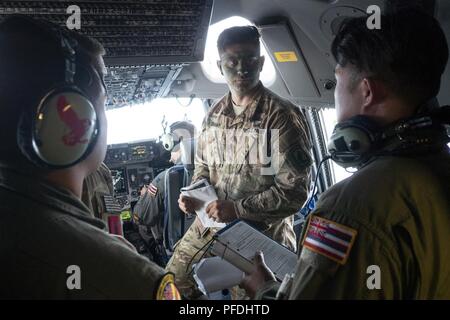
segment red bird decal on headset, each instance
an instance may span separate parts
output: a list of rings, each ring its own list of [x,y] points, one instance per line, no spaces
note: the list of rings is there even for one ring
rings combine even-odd
[[[72,146],[78,143],[87,143],[89,139],[82,139],[88,129],[91,125],[91,121],[88,119],[80,119],[69,103],[67,101],[65,96],[62,95],[58,97],[57,104],[57,109],[59,117],[66,126],[70,128],[70,132],[64,135],[62,139],[65,145]]]

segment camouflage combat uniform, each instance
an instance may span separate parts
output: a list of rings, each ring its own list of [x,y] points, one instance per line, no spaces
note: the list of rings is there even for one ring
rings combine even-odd
[[[295,234],[293,230],[293,215],[302,205],[306,199],[309,182],[309,168],[311,164],[309,133],[306,122],[298,107],[274,94],[259,83],[254,99],[239,116],[235,116],[230,93],[226,95],[213,106],[206,117],[198,141],[193,182],[204,177],[214,186],[219,199],[233,200],[238,217],[251,223],[260,230],[277,241],[294,250],[296,245]],[[211,239],[216,230],[205,230],[198,218],[193,224],[179,243],[166,269],[176,274],[176,284],[184,296],[193,297],[195,290],[191,277],[186,274],[190,271],[192,257]],[[262,156],[254,157],[265,140],[266,146],[275,146],[271,152],[272,160],[269,164]]]
[[[290,289],[286,290],[284,297],[291,299],[450,299],[450,249],[448,244],[450,236],[450,155],[447,146],[442,151],[412,158],[388,156],[378,158],[360,170],[351,177],[335,185],[322,195],[302,237],[302,246],[295,274]],[[267,284],[257,293],[257,298],[272,298],[279,289],[279,284],[272,282]]]

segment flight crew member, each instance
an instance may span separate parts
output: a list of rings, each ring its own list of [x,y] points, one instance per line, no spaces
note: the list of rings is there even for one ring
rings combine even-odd
[[[115,203],[114,194],[114,188],[112,175],[110,170],[103,161],[98,168],[84,179],[81,200],[90,210],[93,216],[105,222],[107,231],[112,234],[123,236],[123,231],[122,222],[120,216],[120,205]],[[132,244],[127,242],[130,247],[135,248]]]
[[[110,169],[106,165],[103,161],[95,172],[93,172],[87,176],[83,183],[82,198],[82,202],[89,208],[93,215],[95,217],[102,220],[107,221],[103,215],[107,212],[104,204],[103,197],[105,195],[114,196],[114,190],[113,181]]]
[[[1,110],[0,127],[2,142],[0,146],[0,233],[3,241],[0,250],[0,298],[47,299],[103,299],[107,298],[170,299],[179,297],[172,276],[128,247],[125,243],[104,231],[105,226],[103,222],[92,217],[88,209],[80,200],[83,181],[88,174],[96,170],[105,156],[107,126],[105,112],[106,89],[103,79],[105,68],[102,57],[104,50],[99,43],[89,38],[46,22],[21,16],[10,16],[0,24],[0,106]]]
[[[321,197],[303,233],[298,263],[292,280],[286,280],[277,296],[292,299],[450,299],[450,250],[448,243],[450,236],[450,156],[446,143],[449,138],[442,124],[422,128],[414,127],[415,120],[407,121],[412,117],[421,117],[436,111],[438,107],[426,102],[438,95],[441,76],[448,61],[448,48],[445,36],[436,19],[421,12],[408,10],[381,17],[381,29],[368,30],[365,17],[352,19],[343,24],[332,45],[332,52],[337,62],[335,100],[338,123],[332,137],[330,152],[338,162],[345,166],[356,164],[360,169],[350,177],[327,190]],[[262,256],[257,254],[254,272],[246,277],[242,284],[250,295],[259,298],[273,296],[279,286],[263,262]],[[349,149],[337,147],[339,138],[348,146],[360,127],[373,135],[371,139],[354,139],[367,151],[351,153]]]
[[[153,261],[164,267],[167,262],[167,256],[164,244],[164,218],[165,210],[166,188],[166,175],[170,169],[166,169],[155,177],[148,187],[144,186],[141,191],[140,197],[133,209],[133,215],[137,220],[139,232],[144,240],[152,250]],[[182,165],[187,172],[187,177],[191,177],[193,169],[194,155],[192,144],[195,138],[195,126],[191,123],[187,121],[176,121],[170,127],[170,133],[163,136],[163,145],[165,149],[171,152],[170,162],[176,165]],[[185,176],[183,171],[182,179]]]
[[[263,86],[259,79],[264,62],[264,57],[260,55],[260,34],[254,26],[228,28],[222,32],[217,43],[220,59],[218,66],[228,85],[230,91],[211,107],[203,123],[202,131],[198,139],[193,182],[205,178],[214,186],[219,200],[211,202],[205,210],[214,221],[229,223],[236,219],[246,220],[275,240],[293,250],[296,248],[296,238],[293,229],[293,216],[303,204],[307,196],[311,161],[309,134],[306,121],[299,108],[290,102],[278,96]],[[198,217],[175,249],[174,253],[166,269],[176,274],[176,283],[183,295],[193,298],[199,295],[188,269],[193,256],[211,239],[217,230],[204,228]],[[180,208],[187,213],[193,213],[196,207],[195,199],[179,197]],[[254,151],[267,155],[266,149],[278,144],[278,148],[271,150],[272,159],[270,163],[255,157]],[[262,141],[270,141],[266,145]]]

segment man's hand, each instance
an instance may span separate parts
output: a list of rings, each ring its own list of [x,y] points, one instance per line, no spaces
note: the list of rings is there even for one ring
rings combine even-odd
[[[245,276],[243,280],[241,281],[240,286],[246,291],[247,295],[253,299],[255,297],[256,293],[264,284],[264,283],[273,280],[277,280],[272,272],[267,266],[264,261],[264,257],[262,252],[258,251],[253,259],[253,263],[254,265],[252,273]]]
[[[178,200],[179,208],[186,214],[193,214],[199,205],[198,201],[196,199],[189,197],[184,196],[180,194],[180,196]]]
[[[206,212],[211,219],[218,222],[229,223],[237,218],[237,214],[234,206],[234,202],[230,200],[215,200],[208,204],[206,208]]]

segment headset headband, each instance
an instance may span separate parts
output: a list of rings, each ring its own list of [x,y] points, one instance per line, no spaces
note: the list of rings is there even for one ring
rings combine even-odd
[[[44,20],[36,19],[23,14],[13,14],[9,16],[1,23],[3,27],[6,26],[10,23],[18,23],[22,24],[27,23],[33,26],[33,28],[37,28],[43,31],[47,35],[53,39],[60,49],[65,60],[65,69],[64,82],[70,85],[74,83],[74,78],[76,71],[76,52],[75,50],[78,45],[77,40],[67,34],[64,30],[54,23]]]

